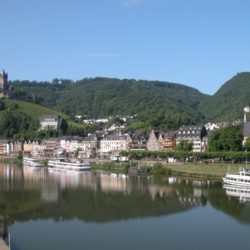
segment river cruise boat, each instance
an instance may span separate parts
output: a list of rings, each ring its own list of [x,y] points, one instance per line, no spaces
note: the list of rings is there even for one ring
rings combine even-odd
[[[28,157],[24,156],[23,159],[23,164],[24,166],[35,167],[40,167],[44,166],[39,160],[39,159],[31,157]]]
[[[223,177],[223,180],[224,184],[232,185],[234,186],[245,187],[250,188],[250,170],[245,168],[240,168],[239,173],[237,174],[233,174],[227,173],[225,177]]]
[[[83,171],[90,170],[90,164],[86,162],[75,161],[71,161],[66,158],[56,158],[48,161],[48,169],[50,170],[63,171],[74,172],[78,172]]]

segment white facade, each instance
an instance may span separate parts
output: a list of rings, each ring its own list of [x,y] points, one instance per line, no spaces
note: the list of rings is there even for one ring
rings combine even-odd
[[[114,154],[118,153],[123,150],[126,150],[126,137],[122,136],[111,136],[106,138],[105,138],[100,141],[100,147],[99,151],[100,155],[107,155]]]
[[[11,151],[11,146],[9,141],[5,140],[1,140],[0,143],[0,155],[4,155],[5,156],[10,155]]]
[[[62,138],[64,139],[60,139],[60,147],[64,150],[65,150],[66,153],[70,153],[74,152],[79,148],[80,142],[78,139],[70,139],[64,138],[66,139]]]
[[[201,141],[201,132],[203,127],[201,126],[183,126],[177,131],[176,138],[176,142],[177,146],[180,142],[180,141],[185,140],[189,142],[193,143],[193,152],[199,152],[204,151],[205,148],[207,143],[207,138],[208,137],[204,136]]]
[[[54,115],[46,115],[48,116],[43,116],[39,118],[39,130],[49,130],[47,129],[53,130],[57,130],[59,127],[59,117]]]

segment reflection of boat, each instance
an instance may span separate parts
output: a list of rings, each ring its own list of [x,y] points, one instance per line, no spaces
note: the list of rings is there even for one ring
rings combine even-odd
[[[228,173],[224,178],[223,176],[223,181],[225,184],[234,185],[232,186],[249,187],[250,189],[250,170],[245,168],[240,168],[239,173],[237,174],[232,174]]]
[[[77,161],[75,162],[70,161],[66,158],[57,158],[48,161],[48,166],[49,170],[65,171],[69,171],[76,172],[88,170],[90,169],[90,165],[89,163]]]
[[[240,198],[238,199],[242,202],[250,202],[250,190],[249,188],[245,188],[229,185],[223,185],[223,187],[225,190],[227,195],[233,197]]]
[[[38,159],[30,157],[23,157],[23,164],[24,166],[35,167],[42,167],[43,165]]]

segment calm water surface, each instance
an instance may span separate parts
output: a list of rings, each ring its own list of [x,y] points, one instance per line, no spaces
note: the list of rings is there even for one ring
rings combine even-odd
[[[142,250],[153,249],[242,249],[249,249],[250,243],[250,194],[240,190],[236,192],[223,189],[220,182],[190,180],[170,177],[157,178],[152,176],[131,177],[119,174],[91,173],[83,173],[77,174],[49,172],[45,169],[35,169],[6,165],[0,165],[0,231],[2,238],[10,233],[12,250],[62,250],[117,249],[121,250],[130,249]]]

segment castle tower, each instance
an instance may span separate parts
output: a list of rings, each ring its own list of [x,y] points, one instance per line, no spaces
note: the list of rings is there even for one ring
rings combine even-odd
[[[4,96],[5,94],[6,89],[8,80],[8,75],[3,69],[2,75],[0,72],[0,98]]]

